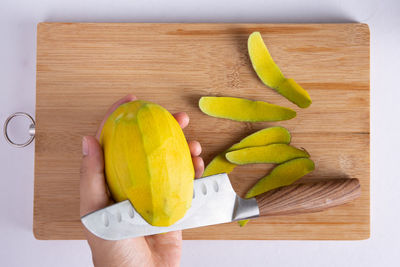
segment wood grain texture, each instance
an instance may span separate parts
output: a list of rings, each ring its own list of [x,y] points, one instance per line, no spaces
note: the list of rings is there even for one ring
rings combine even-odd
[[[347,179],[333,179],[307,183],[295,184],[271,190],[263,194],[256,196],[256,198],[261,216],[294,215],[308,213],[318,212],[353,201],[359,197],[361,193],[361,188],[358,179],[352,178],[354,179],[345,178]]]
[[[248,134],[268,126],[279,125],[286,127],[293,133],[293,145],[306,148],[316,164],[316,170],[301,181],[352,177],[360,179],[362,191],[361,197],[351,203],[319,213],[254,219],[245,227],[240,228],[234,223],[184,230],[184,239],[368,239],[370,230],[369,201],[370,168],[369,161],[369,26],[361,24],[122,24],[40,23],[38,27],[37,44],[37,82],[34,223],[34,234],[39,239],[83,239],[83,233],[79,218],[79,170],[81,155],[81,139],[83,135],[93,134],[110,104],[127,93],[133,93],[140,98],[161,104],[172,112],[187,111],[192,123],[184,130],[188,139],[201,141],[206,163],[217,153],[227,148]],[[197,105],[199,98],[205,95],[245,97],[289,107],[297,111],[297,117],[289,121],[274,123],[242,123],[210,117],[200,112]],[[261,83],[251,67],[247,53],[247,36],[254,31],[260,31],[273,57],[287,77],[293,78],[309,92],[313,103],[308,109],[300,109]],[[272,167],[263,164],[237,167],[230,175],[233,186],[241,196]]]

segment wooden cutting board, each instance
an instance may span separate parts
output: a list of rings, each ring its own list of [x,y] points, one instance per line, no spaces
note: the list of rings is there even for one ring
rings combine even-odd
[[[234,223],[206,227],[184,231],[184,239],[367,239],[370,232],[370,183],[369,144],[370,132],[369,109],[369,56],[370,50],[368,25],[362,24],[124,24],[40,23],[37,32],[37,80],[34,221],[33,230],[37,239],[83,239],[83,233],[79,218],[79,175],[82,136],[94,133],[106,110],[114,101],[131,92],[141,98],[158,103],[172,112],[187,111],[192,121],[184,131],[188,139],[201,141],[203,148],[203,156],[206,163],[215,155],[247,135],[265,127],[279,125],[286,127],[293,133],[293,145],[306,148],[316,163],[316,170],[302,180],[353,177],[360,179],[363,194],[355,202],[315,214],[275,217],[253,220],[243,229]],[[266,101],[295,109],[299,113],[294,120],[274,123],[243,123],[210,117],[200,112],[197,105],[200,97],[205,95],[241,97]],[[260,31],[273,57],[286,76],[293,78],[310,92],[313,103],[308,109],[300,109],[260,82],[250,64],[247,52],[247,38],[252,31]],[[263,164],[236,168],[230,175],[235,190],[242,195],[272,167]]]

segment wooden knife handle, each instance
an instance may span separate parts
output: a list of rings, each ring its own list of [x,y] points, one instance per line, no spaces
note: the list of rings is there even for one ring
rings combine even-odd
[[[256,197],[260,212],[260,216],[287,215],[316,212],[320,211],[349,202],[359,197],[361,192],[360,184],[358,179],[336,179],[320,182],[299,184],[278,188],[267,192]]]

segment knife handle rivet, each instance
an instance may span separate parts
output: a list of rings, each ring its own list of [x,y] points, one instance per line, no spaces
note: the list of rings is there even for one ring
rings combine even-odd
[[[205,195],[207,194],[207,188],[205,184],[203,183],[201,187],[202,189],[202,194]]]

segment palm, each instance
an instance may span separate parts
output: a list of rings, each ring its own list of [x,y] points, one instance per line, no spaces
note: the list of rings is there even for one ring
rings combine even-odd
[[[94,261],[96,266],[178,266],[181,252],[181,231],[177,231],[159,235],[128,239],[117,241],[106,241],[93,237],[97,240],[89,239],[89,243],[97,242],[94,246],[96,249],[92,248]],[[96,254],[99,242],[103,242],[101,250],[102,254]],[[112,253],[111,257],[105,257],[104,251],[108,251]]]
[[[92,250],[93,260],[96,266],[178,266],[180,261],[182,238],[181,231],[170,232],[164,234],[114,241],[107,241],[99,238],[84,229],[90,246]],[[105,180],[104,173],[104,162],[102,150],[97,140],[92,137],[85,137],[89,147],[89,154],[83,158],[82,163],[80,193],[80,209],[81,216],[98,209],[104,208],[112,203]],[[201,145],[197,142],[189,142],[189,146],[191,153],[196,177],[201,177],[205,165],[199,155],[201,152]],[[103,125],[108,116],[120,105],[127,102],[137,99],[133,96],[127,96],[114,104],[109,110],[100,126],[96,136],[98,138]],[[189,124],[189,117],[184,113],[176,113],[174,116],[183,129]]]

